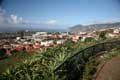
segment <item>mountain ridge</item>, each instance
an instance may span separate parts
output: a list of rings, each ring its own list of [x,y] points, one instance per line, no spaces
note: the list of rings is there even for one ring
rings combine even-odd
[[[120,22],[117,22],[113,23],[103,23],[97,24],[83,25],[79,24],[71,27],[69,29],[70,32],[74,32],[85,31],[85,32],[97,30],[105,28],[109,28],[116,27],[116,28],[120,27]]]

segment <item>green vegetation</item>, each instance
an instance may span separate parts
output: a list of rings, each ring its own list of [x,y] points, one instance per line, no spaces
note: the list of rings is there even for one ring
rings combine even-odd
[[[83,74],[83,80],[88,80],[92,79],[92,78],[95,73],[97,69],[99,64],[100,64],[100,60],[95,57],[91,57],[87,63],[86,62]]]
[[[109,51],[105,51],[103,55],[101,56],[103,57],[94,57],[96,56],[91,57],[87,63],[86,63],[83,75],[83,80],[90,80],[94,77],[95,73],[99,67],[103,64],[105,64],[103,63],[111,59],[112,59],[112,58],[120,55],[120,46],[118,46],[118,47],[113,49]]]
[[[66,77],[68,76],[62,76],[61,78],[56,74],[54,74],[53,70],[54,70],[56,66],[57,66],[62,62],[66,60],[66,58],[70,57],[72,55],[81,49],[83,49],[84,48],[92,45],[98,43],[98,41],[93,40],[84,42],[79,41],[76,43],[73,42],[69,40],[70,41],[65,42],[65,44],[55,46],[51,48],[45,49],[41,51],[37,51],[30,54],[14,54],[14,56],[9,57],[11,58],[5,59],[5,62],[9,62],[5,64],[3,60],[4,66],[4,70],[6,70],[2,72],[0,76],[0,79],[5,80],[19,80],[17,79],[22,80],[64,80],[68,79]],[[94,62],[94,60],[91,61],[87,63],[86,63],[83,77],[86,78],[87,79],[90,77],[88,76],[87,78],[85,77],[93,72],[90,71],[94,69],[91,68],[92,65],[96,65],[95,66],[100,62]],[[3,66],[2,64],[0,67],[2,68]],[[100,42],[104,42],[102,41],[101,41]],[[92,69],[90,70],[88,69]]]
[[[106,39],[106,33],[108,32],[104,31],[99,33],[99,37],[102,39]]]
[[[24,60],[28,59],[32,56],[34,55],[32,54],[37,54],[37,52],[34,52],[30,53],[13,53],[12,56],[10,56],[0,61],[0,70],[1,68],[0,73],[4,72],[7,68],[12,67],[12,69],[14,65],[15,66],[22,63]]]

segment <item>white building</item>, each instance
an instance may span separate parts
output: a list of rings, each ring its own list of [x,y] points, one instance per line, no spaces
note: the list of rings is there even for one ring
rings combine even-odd
[[[53,40],[48,40],[50,41],[41,41],[41,44],[39,45],[44,46],[48,47],[53,45],[54,44]]]
[[[55,44],[62,44],[66,41],[64,40],[59,40],[55,42],[57,43]]]
[[[120,29],[115,29],[114,28],[113,33],[120,33]]]
[[[20,40],[22,38],[20,37],[16,37],[16,40]]]

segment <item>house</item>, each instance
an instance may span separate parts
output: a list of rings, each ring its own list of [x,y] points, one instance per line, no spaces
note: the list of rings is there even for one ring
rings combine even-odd
[[[107,31],[107,29],[103,29],[105,28],[98,30],[101,32]]]
[[[87,36],[83,36],[81,39],[81,41],[84,41],[89,38],[92,39],[98,39],[94,36],[90,35],[85,35]]]
[[[16,45],[15,49],[14,50],[18,52],[22,51],[23,46],[21,45]]]
[[[20,37],[16,37],[16,40],[20,40],[22,38]]]
[[[72,41],[77,42],[80,38],[80,36],[79,35],[75,35],[72,37]]]
[[[107,33],[106,36],[106,38],[111,38],[109,39],[114,38],[119,38],[120,36],[120,34],[116,33]]]
[[[79,32],[80,35],[86,35],[88,33],[86,32]]]
[[[50,41],[41,41],[41,45],[40,43],[41,46],[49,47],[54,45],[54,41],[52,40],[48,40]]]
[[[62,44],[66,41],[64,40],[58,40],[57,39],[56,44]]]
[[[36,42],[35,42],[33,46],[35,49],[40,49],[40,43]]]
[[[25,46],[26,51],[28,52],[32,52],[34,49],[33,45],[31,44],[29,44]]]
[[[35,40],[35,38],[39,38],[43,39],[47,37],[48,36],[47,32],[37,32],[31,36],[34,38]]]
[[[118,33],[116,34],[120,33],[120,29],[115,29],[114,28],[113,33]]]
[[[85,41],[86,37],[87,36],[83,36],[81,39],[81,41]]]

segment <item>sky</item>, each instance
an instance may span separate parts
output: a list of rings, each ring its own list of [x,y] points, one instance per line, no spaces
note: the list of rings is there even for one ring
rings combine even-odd
[[[30,26],[31,28],[33,27],[57,29],[62,29],[70,27],[74,25],[81,24],[85,25],[92,24],[100,23],[115,22],[120,22],[120,0],[0,0],[0,27],[6,26],[15,27],[26,27]]]

